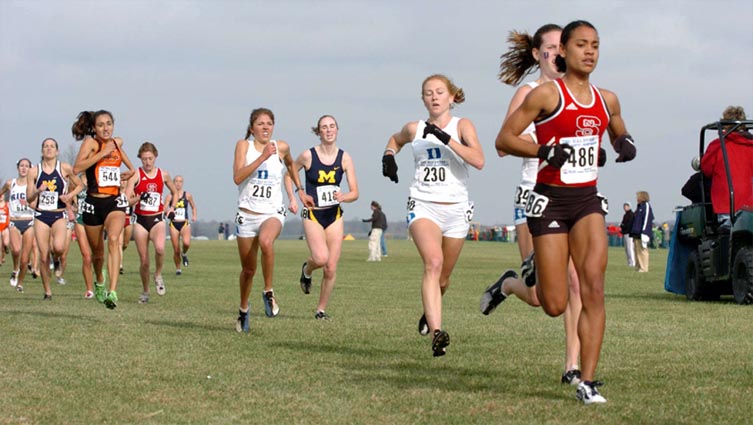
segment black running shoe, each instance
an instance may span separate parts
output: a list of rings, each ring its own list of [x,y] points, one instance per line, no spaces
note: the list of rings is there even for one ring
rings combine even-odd
[[[418,331],[420,335],[425,336],[429,334],[429,329],[425,314],[423,314],[420,319],[418,323]]]
[[[188,258],[186,254],[182,254],[182,263],[184,267],[188,267],[189,266],[189,262]]]
[[[46,301],[51,301],[52,299],[52,295],[50,294],[44,294],[43,300]]]
[[[304,272],[307,264],[307,262],[304,262],[301,269],[300,281],[300,285],[302,290],[304,294],[309,294],[311,289],[312,281],[311,277],[306,277]]]
[[[581,374],[580,370],[576,369],[571,369],[571,370],[564,372],[561,377],[561,383],[571,385],[578,385],[581,381]]]
[[[327,312],[321,311],[317,311],[315,315],[315,319],[320,320],[329,320],[330,318],[330,316],[325,313]]]
[[[532,287],[536,285],[536,281],[535,256],[535,251],[531,251],[531,252],[523,261],[521,265],[521,277],[523,278],[524,282],[527,287]]]
[[[446,348],[450,343],[450,338],[449,334],[445,331],[441,330],[435,330],[432,344],[433,356],[436,357],[442,356],[446,354]]]
[[[502,303],[507,297],[506,295],[502,293],[502,287],[505,280],[509,278],[517,278],[518,276],[514,270],[507,270],[497,281],[488,287],[486,289],[482,295],[480,302],[480,310],[482,314],[487,315],[496,309],[498,305]]]

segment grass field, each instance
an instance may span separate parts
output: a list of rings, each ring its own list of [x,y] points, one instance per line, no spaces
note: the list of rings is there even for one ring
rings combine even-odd
[[[27,278],[25,293],[19,294],[8,285],[9,263],[0,268],[0,423],[136,423],[385,424],[444,423],[655,424],[751,423],[749,404],[753,397],[753,307],[741,307],[728,300],[711,303],[691,303],[662,289],[667,250],[651,251],[651,272],[640,275],[625,267],[623,251],[611,247],[606,290],[608,327],[597,377],[607,383],[601,391],[610,401],[605,405],[583,407],[574,398],[575,389],[559,383],[563,354],[562,319],[552,319],[512,298],[487,317],[477,311],[480,293],[504,268],[518,266],[517,248],[509,243],[467,242],[444,302],[444,325],[453,338],[446,357],[432,358],[429,337],[419,337],[415,327],[420,314],[420,259],[409,241],[390,241],[390,255],[380,263],[366,263],[366,241],[346,242],[327,323],[313,320],[319,287],[306,297],[299,289],[298,276],[307,251],[304,241],[277,241],[276,291],[282,314],[273,320],[264,316],[258,279],[252,293],[251,334],[236,334],[239,262],[233,241],[195,241],[190,252],[191,265],[177,278],[172,265],[166,266],[167,295],[158,297],[153,289],[149,305],[136,304],[140,290],[134,246],[126,252],[126,272],[119,287],[120,306],[113,312],[93,300],[84,300],[77,247],[73,244],[67,286],[53,286],[53,302],[42,302],[41,282]]]

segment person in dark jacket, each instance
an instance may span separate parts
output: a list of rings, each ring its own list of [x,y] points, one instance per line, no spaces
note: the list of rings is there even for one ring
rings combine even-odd
[[[623,236],[624,245],[628,264],[629,267],[635,267],[635,253],[633,240],[630,234],[633,225],[634,213],[631,208],[631,204],[627,201],[623,206],[625,212],[620,225],[620,230]]]
[[[381,237],[387,226],[386,219],[386,215],[381,211],[381,207],[379,203],[373,200],[371,203],[372,214],[371,218],[361,220],[364,222],[371,222],[371,230],[369,233],[369,256],[367,261],[372,262],[376,262],[381,261]]]
[[[633,239],[636,256],[636,271],[641,272],[648,272],[649,268],[649,256],[648,245],[653,235],[653,226],[654,216],[653,209],[649,203],[650,199],[647,191],[640,191],[636,193],[638,205],[634,216],[633,223],[630,235]]]

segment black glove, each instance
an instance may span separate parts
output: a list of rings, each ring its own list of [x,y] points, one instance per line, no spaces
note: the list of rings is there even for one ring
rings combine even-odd
[[[598,153],[598,159],[597,163],[598,167],[602,167],[606,165],[607,159],[606,157],[607,153],[605,149],[600,147]]]
[[[140,196],[140,200],[144,202],[148,201],[150,197],[149,193],[147,192],[142,192]]]
[[[394,155],[388,155],[384,154],[382,158],[382,170],[383,176],[387,177],[396,183],[398,183],[398,177],[397,173],[398,169],[397,165],[395,161]]]
[[[617,157],[616,162],[620,163],[621,162],[626,162],[631,160],[635,158],[636,154],[636,150],[633,139],[628,133],[624,133],[615,140],[613,145],[615,150],[618,154],[618,159]]]
[[[564,144],[560,144],[556,145],[544,145],[540,146],[537,153],[537,157],[547,162],[551,166],[558,169],[562,167],[567,161],[573,152],[574,150],[570,145]]]
[[[171,221],[173,221],[175,216],[175,213],[171,211],[167,216],[167,219]]]
[[[427,122],[423,132],[423,139],[426,139],[427,134],[432,134],[439,139],[445,146],[451,141],[451,136],[435,125]]]

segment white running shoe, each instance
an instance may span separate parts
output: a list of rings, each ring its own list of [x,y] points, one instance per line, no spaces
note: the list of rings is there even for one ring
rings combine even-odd
[[[13,271],[11,274],[9,283],[12,287],[16,287],[18,283],[17,277],[18,273],[18,271]]]
[[[166,292],[166,290],[164,282],[162,277],[160,276],[155,278],[156,291],[158,295],[163,296]]]
[[[597,387],[603,385],[603,383],[599,381],[588,382],[586,381],[581,381],[578,385],[576,393],[576,398],[581,401],[586,405],[597,403],[606,403],[607,401],[598,391]]]

